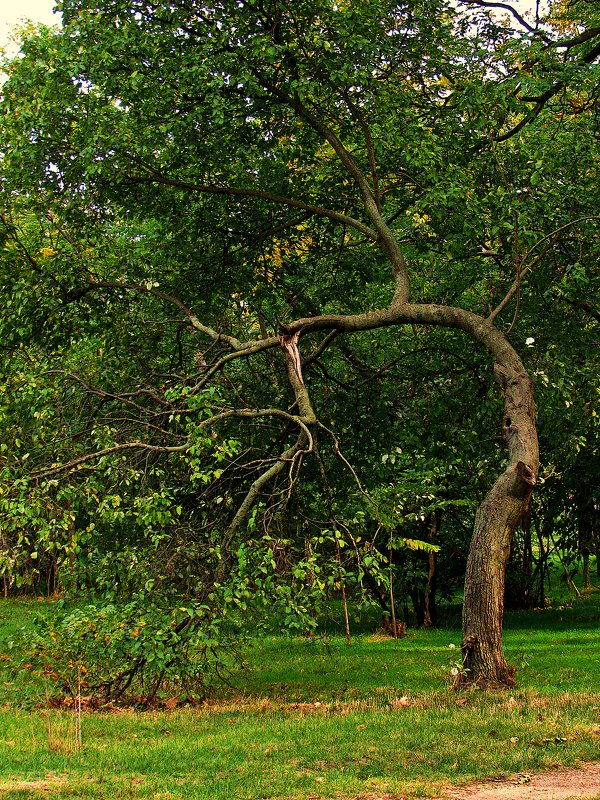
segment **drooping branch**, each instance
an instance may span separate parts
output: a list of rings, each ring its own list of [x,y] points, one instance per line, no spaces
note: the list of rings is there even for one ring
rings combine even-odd
[[[164,454],[181,453],[188,451],[194,445],[192,436],[185,436],[185,442],[179,445],[155,445],[137,440],[129,442],[120,443],[76,458],[49,468],[32,472],[31,477],[35,479],[43,479],[67,472],[71,472],[78,469],[85,464],[119,452],[135,450]],[[307,420],[300,416],[291,414],[276,408],[254,409],[230,409],[199,421],[197,425],[201,428],[210,427],[219,422],[236,417],[252,419],[270,416],[279,417],[299,426],[301,430],[301,435],[310,445],[312,438],[308,425],[313,423],[312,419]],[[163,412],[170,414],[198,413],[196,409],[178,409],[173,411]]]
[[[240,341],[234,337],[216,331],[208,326],[204,325],[182,301],[175,297],[161,291],[152,285],[123,282],[97,281],[90,277],[89,285],[78,291],[78,298],[84,294],[99,288],[103,288],[111,290],[126,290],[154,296],[176,306],[183,314],[193,329],[207,335],[217,342],[225,342],[234,350],[240,349],[242,345]]]
[[[310,450],[311,444],[308,440],[304,431],[302,431],[294,444],[280,455],[272,466],[260,475],[252,484],[228,527],[225,532],[222,547],[226,552],[234,537],[254,506],[260,495],[263,488],[288,467],[289,468],[300,454]]]
[[[86,394],[95,396],[105,400],[119,402],[145,414],[157,414],[134,401],[136,399],[142,397],[149,399],[161,406],[170,408],[170,403],[153,390],[146,388],[141,388],[134,391],[119,393],[110,392],[91,385],[85,381],[82,377],[74,373],[60,370],[49,370],[44,374],[62,376],[82,386]],[[171,413],[170,410],[166,413]]]
[[[563,231],[580,223],[588,221],[599,220],[600,216],[594,215],[579,218],[569,222],[539,239],[535,244],[530,247],[521,260],[521,266],[518,277],[511,286],[503,299],[490,314],[487,318],[487,322],[493,322],[496,318],[506,307],[510,301],[518,291],[520,284],[524,277],[530,272],[541,262],[548,251],[553,247],[555,238]],[[533,262],[527,263],[530,256],[544,243],[548,243],[546,246]]]
[[[472,5],[484,8],[497,8],[509,12],[519,24],[531,33],[538,33],[537,29],[530,25],[516,9],[511,4],[502,2],[495,2],[491,0],[462,0],[460,1],[466,5]]]
[[[190,437],[186,437],[186,442],[180,445],[169,446],[165,445],[154,445],[140,441],[135,441],[117,444],[79,457],[59,465],[42,470],[32,472],[30,476],[34,479],[43,479],[66,472],[70,472],[79,469],[83,464],[100,459],[106,456],[120,452],[130,450],[138,450],[165,454],[172,453],[184,452],[189,449],[192,443]]]

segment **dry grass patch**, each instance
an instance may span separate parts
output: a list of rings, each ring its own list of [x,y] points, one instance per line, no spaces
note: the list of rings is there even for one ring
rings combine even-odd
[[[63,776],[47,775],[44,779],[32,780],[28,780],[10,779],[0,780],[0,794],[8,794],[20,792],[48,792],[61,786],[66,784],[66,778]]]

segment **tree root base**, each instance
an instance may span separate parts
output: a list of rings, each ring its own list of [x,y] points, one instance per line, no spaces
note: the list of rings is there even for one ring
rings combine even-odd
[[[454,681],[452,688],[457,691],[472,688],[488,691],[492,690],[503,691],[515,688],[517,684],[514,678],[514,666],[505,671],[504,675],[491,677],[480,675],[473,677],[467,674],[459,674]]]

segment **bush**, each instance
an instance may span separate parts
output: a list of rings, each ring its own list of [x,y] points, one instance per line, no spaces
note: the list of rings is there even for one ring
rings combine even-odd
[[[53,681],[58,697],[75,697],[80,691],[93,701],[121,700],[151,703],[163,691],[180,693],[191,699],[200,699],[206,696],[215,680],[221,678],[236,660],[236,654],[205,605],[190,603],[175,609],[162,608],[143,596],[139,596],[124,604],[94,603],[78,608],[68,608],[61,601],[49,612],[35,619],[35,634],[29,640],[27,658],[35,668]]]

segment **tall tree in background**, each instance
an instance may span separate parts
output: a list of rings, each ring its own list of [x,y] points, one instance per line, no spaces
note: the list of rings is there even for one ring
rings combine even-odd
[[[464,2],[458,10],[443,0],[411,2],[225,2],[213,4],[64,0],[64,30],[28,37],[11,69],[3,103],[3,220],[7,245],[2,282],[9,314],[4,324],[6,342],[28,342],[46,375],[53,371],[54,415],[74,400],[57,441],[39,440],[22,473],[47,487],[59,480],[95,495],[93,465],[126,464],[131,479],[154,481],[163,514],[170,515],[185,482],[205,482],[202,523],[218,556],[204,583],[207,597],[222,583],[242,543],[253,537],[258,513],[266,530],[290,510],[302,474],[321,487],[321,503],[335,524],[335,461],[348,467],[360,490],[375,466],[356,449],[352,465],[339,446],[339,413],[347,386],[336,377],[343,361],[374,378],[393,373],[376,350],[417,353],[430,340],[469,360],[479,348],[502,398],[501,432],[508,458],[477,509],[465,580],[462,679],[493,686],[514,682],[502,650],[503,582],[513,534],[527,511],[539,464],[532,381],[519,353],[530,333],[519,328],[530,277],[545,271],[547,288],[557,284],[575,237],[580,244],[580,274],[589,276],[592,233],[598,229],[592,196],[566,203],[570,189],[556,176],[570,168],[592,185],[600,28],[589,5],[557,4],[548,20],[526,20],[508,6],[506,20],[491,15],[485,2]],[[567,288],[572,307],[589,312],[597,298],[580,293],[581,285]],[[590,168],[564,163],[568,147],[588,148]],[[45,360],[52,340],[61,378]],[[171,496],[157,458],[170,463]],[[476,420],[481,411],[475,401],[464,413]],[[359,424],[375,427],[380,420],[366,417]],[[395,425],[402,428],[402,412],[394,410]],[[200,519],[189,512],[190,532]]]

